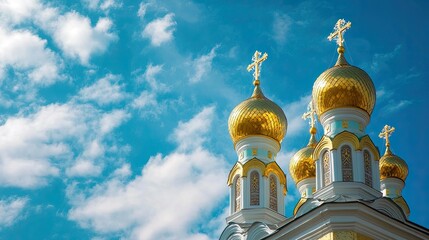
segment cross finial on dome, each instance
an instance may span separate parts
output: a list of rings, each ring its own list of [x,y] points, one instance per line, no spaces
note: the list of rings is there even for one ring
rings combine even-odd
[[[313,101],[311,100],[307,108],[307,112],[305,112],[302,116],[303,120],[310,119],[309,124],[310,122],[311,129],[315,128],[315,124],[317,120],[316,119],[316,112],[314,108]]]
[[[339,46],[338,50],[343,52],[344,50],[343,44],[344,40],[343,35],[345,31],[351,27],[351,21],[347,22],[343,19],[339,19],[335,25],[334,28],[334,32],[333,32],[327,37],[329,41],[333,41],[331,40],[336,39],[337,45]]]
[[[252,58],[253,63],[249,64],[247,68],[248,71],[254,70],[253,77],[254,75],[254,80],[253,84],[256,86],[259,85],[260,81],[259,83],[260,70],[262,62],[266,60],[269,54],[265,53],[261,56],[262,53],[256,50]]]
[[[393,132],[394,132],[395,128],[388,125],[385,125],[382,130],[382,131],[379,135],[380,138],[384,138],[386,140],[386,144],[385,144],[387,148],[386,151],[387,152],[390,146],[390,143],[389,138]]]
[[[311,100],[307,108],[307,112],[305,112],[302,116],[303,120],[310,119],[309,124],[310,122],[310,132],[311,136],[309,142],[307,146],[309,146],[314,147],[317,143],[317,141],[315,135],[317,132],[317,130],[315,126],[317,120],[316,119],[316,111],[314,107],[313,101]]]

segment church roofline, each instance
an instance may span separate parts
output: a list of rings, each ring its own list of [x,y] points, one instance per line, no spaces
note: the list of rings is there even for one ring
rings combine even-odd
[[[281,236],[285,236],[291,238],[298,235],[307,238],[318,238],[331,231],[336,230],[353,230],[358,231],[367,235],[368,233],[373,234],[376,240],[387,236],[395,237],[393,236],[400,236],[405,239],[416,238],[429,239],[429,229],[408,220],[401,221],[375,209],[368,205],[368,203],[357,201],[352,202],[326,202],[319,206],[300,216],[296,217],[290,218],[279,224],[280,226],[276,231],[262,239],[276,239]],[[346,217],[350,220],[346,223],[343,221],[338,221],[338,216]],[[300,235],[298,234],[307,233],[307,235]],[[390,200],[391,199],[381,198],[380,199]]]

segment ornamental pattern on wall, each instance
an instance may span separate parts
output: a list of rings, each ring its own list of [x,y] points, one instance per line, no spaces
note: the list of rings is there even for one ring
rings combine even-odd
[[[327,151],[325,151],[322,158],[323,158],[323,164],[324,182],[324,186],[326,186],[330,184],[331,183],[331,179],[330,160],[329,152]]]
[[[271,175],[269,179],[270,191],[270,197],[269,206],[271,210],[277,211],[277,181],[275,177],[276,176]]]
[[[251,183],[250,192],[250,205],[252,206],[256,206],[260,204],[259,196],[260,194],[260,187],[259,178],[259,174],[257,171],[253,171],[250,176]]]
[[[364,162],[365,180],[365,184],[371,187],[372,187],[372,171],[371,158],[370,154],[368,150],[364,150]]]
[[[235,182],[235,212],[240,210],[241,208],[241,183],[240,178],[237,178]]]
[[[344,182],[348,182],[353,181],[353,167],[352,162],[351,147],[347,145],[341,147],[341,154],[342,170],[343,180]]]

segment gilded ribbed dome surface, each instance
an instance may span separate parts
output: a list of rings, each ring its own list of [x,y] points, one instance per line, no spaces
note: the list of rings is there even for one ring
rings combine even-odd
[[[327,70],[320,75],[314,83],[312,95],[317,114],[320,116],[329,110],[338,108],[349,107],[353,107],[361,109],[371,115],[376,101],[376,96],[374,84],[368,74],[360,68],[349,65],[342,54],[339,49],[339,55],[338,60],[334,67]]]
[[[287,126],[287,119],[282,109],[276,104],[264,96],[258,84],[256,85],[252,97],[242,102],[233,109],[229,117],[228,124],[230,135],[234,143],[234,144],[245,137],[255,135],[263,135],[272,138],[280,143],[286,134]]]
[[[315,177],[316,173],[316,169],[315,162],[312,157],[317,142],[315,139],[314,135],[312,135],[309,142],[307,146],[299,150],[292,158],[289,165],[289,169],[291,176],[295,183],[297,183],[305,179]]]
[[[408,173],[408,167],[405,161],[401,158],[395,155],[388,149],[387,149],[385,154],[381,157],[379,161],[380,177],[381,180],[388,178],[398,178],[404,181],[407,177]]]

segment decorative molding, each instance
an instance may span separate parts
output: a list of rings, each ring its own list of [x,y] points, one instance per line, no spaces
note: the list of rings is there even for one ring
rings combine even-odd
[[[232,222],[244,224],[251,224],[255,222],[263,222],[267,224],[277,224],[287,219],[286,218],[285,216],[279,213],[267,208],[245,208],[233,214],[226,218],[226,220],[228,223]]]
[[[247,240],[254,240],[261,239],[267,236],[273,232],[275,230],[271,230],[265,223],[259,222],[254,222],[250,227],[247,232]]]
[[[285,186],[287,186],[287,181],[285,173],[283,171],[277,163],[278,162],[272,162],[268,164],[267,164],[263,175],[266,177],[267,177],[272,173],[273,173],[279,178],[280,184],[282,184]]]
[[[360,143],[358,137],[354,134],[350,132],[346,131],[343,131],[335,136],[332,140],[332,149],[337,149],[343,144],[346,142],[351,143],[354,149],[355,150],[361,150],[360,147]]]
[[[230,186],[231,186],[232,182],[236,175],[237,175],[241,176],[243,171],[242,168],[242,164],[238,162],[234,165],[234,166],[230,171],[229,175],[228,176],[227,185]]]
[[[380,154],[379,150],[375,145],[372,140],[367,134],[360,139],[360,149],[368,148],[368,149],[372,154],[374,158],[375,161],[378,161],[380,158]]]
[[[247,177],[248,174],[251,169],[259,169],[263,173],[266,167],[266,166],[262,161],[257,158],[254,158],[244,164],[242,168],[242,175],[243,177]]]
[[[322,138],[316,146],[313,153],[313,159],[315,160],[319,159],[320,154],[325,150],[332,150],[333,146],[332,145],[332,141],[329,137],[325,136],[322,137]]]

